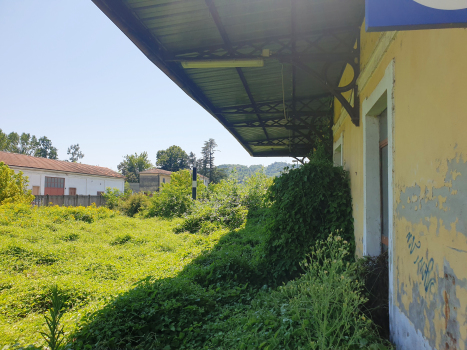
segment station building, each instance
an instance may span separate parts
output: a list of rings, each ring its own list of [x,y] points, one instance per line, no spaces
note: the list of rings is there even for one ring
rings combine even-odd
[[[179,1],[157,0],[94,0],[97,6],[122,30],[149,59],[226,128],[252,156],[279,156],[304,157],[321,143],[332,149],[334,162],[350,173],[357,252],[358,256],[375,255],[387,250],[389,257],[389,306],[391,339],[399,349],[467,349],[467,29],[459,28],[370,32],[366,31],[365,2],[358,0],[190,0]],[[421,0],[412,6],[424,6]]]

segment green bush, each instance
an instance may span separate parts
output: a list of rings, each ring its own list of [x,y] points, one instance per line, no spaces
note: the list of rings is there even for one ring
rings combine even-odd
[[[324,350],[335,349],[389,349],[389,343],[380,340],[376,335],[374,324],[360,311],[366,300],[362,292],[362,283],[357,280],[358,264],[346,262],[351,245],[338,236],[329,236],[327,240],[317,242],[308,258],[303,264],[305,273],[298,279],[273,291],[266,288],[251,302],[251,307],[241,310],[222,323],[207,325],[213,335],[208,342],[207,349],[314,349]]]
[[[107,187],[105,193],[101,195],[105,198],[106,207],[112,210],[117,209],[119,205],[120,198],[122,194],[117,188],[113,188]]]
[[[300,262],[304,259],[310,248],[316,241],[325,239],[332,232],[340,231],[343,238],[354,244],[352,208],[351,197],[348,174],[340,167],[336,167],[325,157],[323,152],[320,150],[311,157],[310,162],[275,179],[269,191],[269,198],[272,203],[270,213],[272,219],[269,224],[269,235],[266,245],[266,258],[272,279],[275,283],[292,279],[296,277],[303,271],[300,267]]]
[[[10,169],[4,162],[0,162],[0,205],[4,204],[13,203],[25,203],[29,204],[33,201],[34,197],[29,189],[27,191],[28,178],[24,176],[21,171],[15,174],[14,170]]]
[[[158,192],[154,193],[150,204],[148,208],[144,213],[144,217],[151,217],[158,216],[167,218],[180,217],[185,214],[191,212],[194,204],[192,197],[192,176],[188,170],[182,170],[177,172],[172,173],[170,183],[163,184],[162,189]],[[198,177],[197,185],[198,189],[198,196],[202,197],[206,187]]]
[[[126,215],[132,217],[141,211],[145,210],[150,204],[150,199],[143,193],[136,193],[130,195],[127,200],[121,202],[119,209]]]
[[[185,221],[176,229],[176,233],[187,231],[191,233],[196,233],[209,223],[217,225],[219,227],[225,227],[231,229],[235,229],[241,227],[244,223],[248,215],[255,213],[261,208],[267,206],[267,201],[266,192],[273,180],[258,171],[257,173],[249,178],[244,184],[240,184],[234,177],[222,180],[220,183],[210,185],[203,198],[198,201],[194,204],[190,214],[185,217]],[[206,228],[202,232],[207,233]]]

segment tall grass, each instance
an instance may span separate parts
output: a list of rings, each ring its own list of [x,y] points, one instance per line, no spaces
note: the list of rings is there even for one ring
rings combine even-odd
[[[58,207],[32,208],[26,205],[7,205],[0,208],[0,347],[14,344],[43,346],[44,342],[39,333],[47,330],[43,317],[52,306],[49,292],[52,285],[58,285],[65,300],[63,323],[65,338],[94,312],[100,309],[117,296],[133,288],[135,283],[149,276],[155,279],[173,277],[204,251],[211,249],[218,241],[224,232],[208,236],[195,236],[188,234],[173,235],[173,229],[181,220],[163,220],[156,218],[143,220],[125,217],[105,208],[70,208]]]

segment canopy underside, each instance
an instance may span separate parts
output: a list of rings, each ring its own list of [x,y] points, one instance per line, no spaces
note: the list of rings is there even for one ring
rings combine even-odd
[[[354,122],[358,124],[358,111],[343,98],[342,93],[354,89],[358,68],[359,47],[358,42],[359,28],[363,20],[365,0],[110,0],[93,0],[96,5],[137,45],[147,57],[222,124],[243,146],[251,156],[305,156],[320,143],[332,142],[331,130],[334,98],[338,99],[348,111]],[[264,59],[264,66],[247,68],[183,68],[180,61],[207,60]],[[355,79],[348,87],[337,88],[346,65],[351,65],[354,70]]]

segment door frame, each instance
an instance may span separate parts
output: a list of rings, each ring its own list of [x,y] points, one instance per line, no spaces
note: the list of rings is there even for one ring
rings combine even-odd
[[[381,210],[380,173],[379,132],[379,123],[378,116],[387,108],[388,136],[388,252],[389,286],[389,314],[390,326],[392,330],[394,317],[394,302],[393,298],[394,292],[394,253],[395,249],[394,228],[394,165],[395,151],[394,142],[395,108],[394,96],[395,80],[395,60],[393,59],[387,67],[384,76],[368,98],[362,102],[363,136],[363,190],[364,194],[363,231],[363,255],[376,256],[381,253]]]

